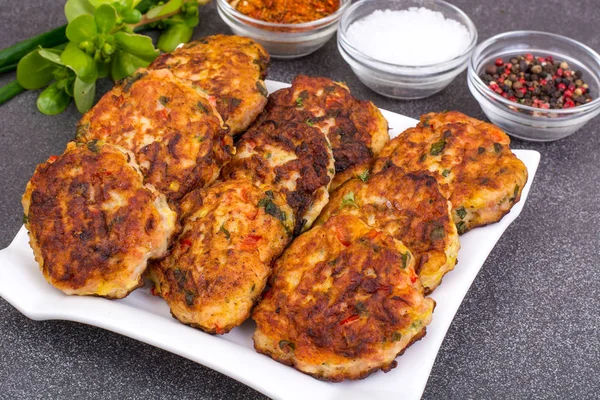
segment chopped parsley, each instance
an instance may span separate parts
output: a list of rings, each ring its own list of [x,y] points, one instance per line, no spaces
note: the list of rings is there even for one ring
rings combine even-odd
[[[280,340],[279,343],[279,347],[282,351],[285,347],[288,347],[292,349],[293,350],[295,350],[295,345],[294,343],[287,340]]]
[[[516,199],[520,188],[521,187],[517,184],[514,189],[513,195],[509,200],[510,202],[514,202]]]
[[[282,222],[287,219],[286,215],[268,196],[261,199],[258,204],[258,207],[263,207],[266,213],[276,218]]]
[[[467,229],[466,223],[464,221],[460,221],[457,225],[456,223],[457,230],[459,234],[463,234]]]
[[[460,219],[464,219],[464,218],[467,214],[467,212],[464,207],[459,207],[461,208],[456,209],[456,214],[458,215]]]
[[[186,303],[188,306],[192,306],[196,297],[191,291],[186,290],[185,293],[185,299]]]
[[[407,251],[401,255],[402,263],[402,267],[400,268],[404,269],[406,268],[410,259],[410,253]]]
[[[346,206],[352,206],[358,208],[358,206],[355,201],[355,197],[354,192],[349,192],[343,196],[342,201],[340,208],[342,208]]]
[[[446,142],[444,138],[442,138],[442,139],[435,143],[431,145],[430,152],[431,155],[436,156],[440,154],[443,150],[445,148]]]
[[[169,102],[169,98],[165,96],[160,96],[159,99],[158,99],[161,104],[166,107]]]
[[[266,159],[270,159],[272,157],[272,153],[271,152],[267,152],[266,155]]]
[[[392,338],[391,338],[393,342],[395,342],[400,341],[402,336],[401,335],[399,332],[395,332],[392,334]]]
[[[25,214],[23,214],[22,222],[25,224],[29,223],[28,222],[28,216]]]
[[[269,190],[264,193],[271,199],[274,199],[274,194],[272,190]]]
[[[99,146],[102,146],[103,143],[100,141],[96,139],[95,140],[89,141],[86,145],[87,147],[91,152],[98,153],[100,148]]]
[[[444,227],[438,226],[431,231],[430,236],[431,240],[433,241],[443,239],[445,236],[445,232],[443,228]]]
[[[225,236],[227,240],[230,240],[230,232],[224,227],[224,223],[220,226],[219,232],[222,232]]]
[[[366,170],[361,173],[356,176],[362,181],[365,182],[367,182],[369,177],[369,172],[370,171]]]
[[[444,169],[442,173],[443,178],[444,177],[448,177],[448,176],[450,172],[450,170],[446,169]]]
[[[296,106],[299,108],[303,107],[303,98],[299,97],[296,100]]]
[[[314,123],[310,118],[306,120],[306,124],[312,127],[314,126]]]
[[[256,87],[259,92],[265,97],[268,97],[268,92],[267,90],[260,81],[256,81]]]
[[[197,108],[202,112],[206,114],[208,111],[204,104],[202,102],[198,102],[196,105]]]

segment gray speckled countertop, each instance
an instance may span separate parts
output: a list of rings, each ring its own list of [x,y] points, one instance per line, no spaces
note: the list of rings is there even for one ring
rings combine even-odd
[[[513,147],[539,150],[543,157],[525,208],[495,247],[468,293],[449,330],[434,366],[423,398],[430,399],[536,398],[587,399],[600,397],[600,256],[600,130],[598,117],[573,136],[557,142],[542,144],[513,140]],[[265,397],[226,376],[172,354],[101,329],[62,321],[32,322],[0,298],[0,398],[101,398],[256,399]],[[0,248],[7,247],[21,225],[21,194],[36,165],[52,154],[60,154],[73,133],[79,115],[73,105],[59,117],[45,117],[35,107],[36,93],[31,91],[0,107]],[[470,15],[479,29],[480,41],[503,31],[523,29],[557,31],[600,51],[600,8],[597,0],[509,0],[501,1],[457,0],[452,2]],[[377,106],[416,118],[429,110],[456,109],[475,117],[485,118],[468,90],[464,72],[445,91],[425,100],[405,102],[382,98],[361,84],[339,55],[333,39],[324,48],[305,58],[289,61],[274,61],[268,78],[288,82],[298,73],[324,76],[347,82],[355,96],[372,100]],[[23,0],[0,3],[0,48],[63,23],[62,1]],[[201,11],[201,24],[194,37],[229,31],[219,18],[212,4]],[[12,74],[0,76],[0,85],[13,78]]]

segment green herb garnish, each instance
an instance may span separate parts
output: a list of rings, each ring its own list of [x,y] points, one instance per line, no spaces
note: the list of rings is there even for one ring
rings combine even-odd
[[[408,252],[404,252],[406,253],[402,253],[401,257],[402,263],[402,267],[400,268],[405,269],[408,265],[408,263],[410,259],[410,253]]]
[[[456,209],[456,214],[458,215],[460,219],[464,219],[464,218],[467,214],[467,212],[464,207],[459,207],[461,208]]]
[[[359,208],[355,201],[355,197],[354,192],[349,192],[343,196],[342,201],[340,208],[342,208],[346,206],[352,206],[358,208]]]
[[[223,233],[228,241],[229,239],[230,241],[230,232],[224,227],[224,223],[223,223],[220,228],[219,231]]]
[[[392,334],[392,338],[391,338],[393,342],[395,342],[400,341],[402,337],[400,333],[399,332],[395,332]]]
[[[365,182],[367,182],[369,177],[369,172],[370,171],[366,170],[361,173],[356,176],[362,181]]]
[[[260,81],[256,81],[256,85],[255,83],[257,89],[264,97],[268,97],[268,92],[267,90]]]
[[[443,178],[444,177],[448,177],[448,176],[450,172],[450,170],[448,169],[444,169],[442,173]]]
[[[464,221],[460,221],[457,225],[456,223],[456,227],[459,234],[463,234],[467,230],[467,226],[465,222]]]
[[[160,96],[159,98],[159,102],[164,106],[166,107],[169,102],[169,98],[165,96]]]
[[[279,344],[279,348],[282,350],[286,347],[288,347],[292,349],[293,350],[295,350],[295,345],[294,343],[287,340],[280,340]]]
[[[445,139],[442,139],[437,142],[431,145],[430,152],[431,155],[436,156],[440,154],[443,150],[445,147],[446,143]]]

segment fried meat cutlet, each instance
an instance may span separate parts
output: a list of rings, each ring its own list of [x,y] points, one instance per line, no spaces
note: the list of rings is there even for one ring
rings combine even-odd
[[[457,112],[436,113],[423,115],[418,126],[407,130],[388,143],[381,152],[373,167],[374,172],[380,171],[390,164],[394,164],[410,172],[417,171],[427,171],[439,182],[443,194],[451,201],[453,218],[460,235],[475,227],[497,222],[519,201],[522,190],[527,181],[527,168],[510,150],[510,140],[506,134],[494,125],[473,119]]]
[[[48,282],[65,293],[75,295],[94,295],[112,298],[122,298],[143,283],[141,278],[149,259],[164,256],[175,225],[175,213],[168,207],[165,197],[149,185],[144,185],[142,176],[132,154],[121,148],[95,141],[84,144],[69,143],[63,156],[52,157],[45,163],[39,165],[28,184],[23,198],[24,218],[36,260]]]
[[[262,111],[266,103],[267,92],[264,81],[271,58],[261,45],[249,38],[237,36],[214,35],[186,44],[172,52],[161,55],[150,65],[149,69],[169,69],[175,76],[188,81],[205,91],[210,96],[223,119],[230,129],[230,133],[235,135],[244,131]]]
[[[234,149],[231,138],[222,127],[222,121],[204,94],[194,89],[165,69],[156,71],[139,70],[131,77],[124,80],[109,92],[82,118],[77,129],[77,142],[85,142],[96,139],[119,145],[133,152],[147,181],[167,196],[171,203],[176,202],[192,189],[209,185],[218,177],[221,167],[229,160]]]
[[[330,192],[347,180],[370,168],[373,156],[377,156],[384,145],[389,139],[387,122],[377,107],[372,102],[356,100],[345,85],[326,78],[300,75],[294,79],[290,88],[282,89],[271,94],[265,110],[256,123],[259,124],[263,121],[294,121],[318,128],[327,136],[331,144],[335,161],[335,177],[330,188]]]
[[[181,201],[181,211],[183,231],[175,241],[168,256],[150,267],[149,274],[155,285],[154,291],[166,300],[173,316],[183,323],[199,328],[207,332],[221,334],[226,333],[249,317],[251,308],[265,287],[273,259],[279,256],[291,239],[291,232],[294,225],[293,214],[282,195],[259,188],[246,179],[215,183],[209,188],[194,190]]]
[[[331,193],[329,202],[315,224],[323,224],[334,215],[349,214],[359,217],[370,226],[388,233],[408,247],[415,258],[415,269],[427,293],[433,291],[441,282],[443,276],[454,268],[460,246],[456,227],[452,219],[450,204],[440,192],[439,187],[435,179],[423,172],[405,174],[400,168],[392,165],[380,172],[371,176],[365,175],[360,179],[351,179]]]
[[[222,170],[223,179],[247,178],[256,184],[269,186],[273,190],[284,194],[289,205],[293,209],[296,222],[294,229],[295,235],[309,228],[329,199],[328,187],[334,175],[334,161],[327,137],[318,129],[303,122],[261,119],[260,124],[253,125],[236,145],[236,154],[231,162]]]
[[[430,323],[435,301],[423,296],[423,289],[414,270],[414,258],[403,244],[385,232],[370,227],[354,215],[335,215],[323,225],[316,226],[296,239],[276,262],[270,282],[271,286],[253,312],[257,327],[253,337],[255,350],[317,378],[332,381],[363,378],[379,369],[387,371],[396,366],[395,358],[411,344],[425,335],[425,327]]]

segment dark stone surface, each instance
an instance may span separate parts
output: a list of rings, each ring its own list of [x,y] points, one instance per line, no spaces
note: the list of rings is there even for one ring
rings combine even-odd
[[[539,144],[513,140],[514,147],[539,150],[543,156],[528,202],[519,219],[509,228],[487,260],[457,314],[440,351],[423,397],[428,399],[505,398],[597,398],[600,391],[600,299],[597,289],[600,284],[600,228],[600,181],[600,130],[598,117],[575,135],[555,143]],[[169,353],[103,330],[64,321],[32,322],[0,298],[0,398],[147,398],[255,399],[263,396],[228,377]],[[60,154],[73,132],[79,116],[73,105],[62,116],[44,117],[35,108],[36,92],[29,92],[0,107],[0,215],[2,223],[0,247],[6,247],[21,226],[20,196],[36,165],[52,154]],[[458,0],[452,2],[469,14],[479,29],[480,41],[503,31],[523,29],[557,31],[600,51],[600,10],[596,0],[506,0],[502,2]],[[338,54],[334,39],[316,53],[298,60],[273,62],[269,78],[288,82],[298,73],[326,76],[346,82],[357,97],[371,99],[380,107],[414,117],[432,110],[455,109],[479,118],[485,117],[467,89],[464,72],[445,91],[425,100],[406,102],[389,100],[373,93],[360,83]],[[0,48],[63,23],[62,1],[23,0],[0,3]],[[194,37],[228,31],[211,5],[202,9],[202,22]],[[12,73],[0,77],[0,85],[13,78]]]

